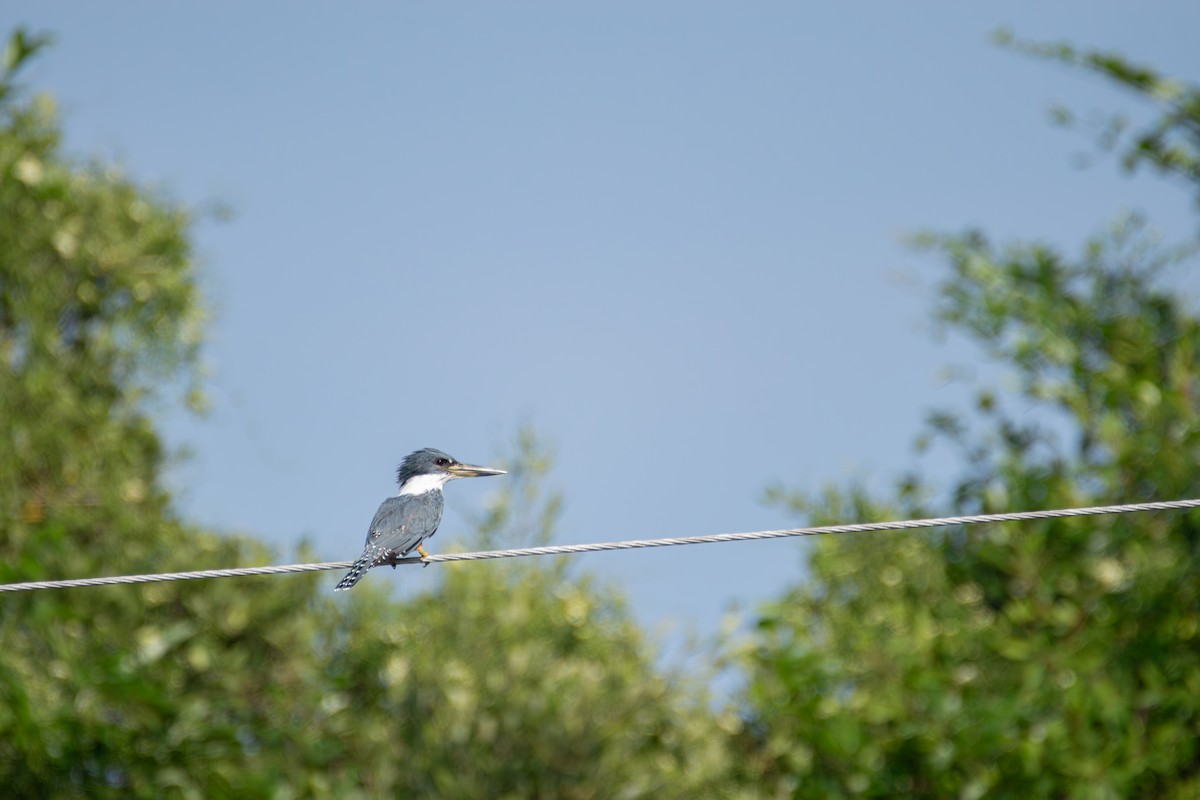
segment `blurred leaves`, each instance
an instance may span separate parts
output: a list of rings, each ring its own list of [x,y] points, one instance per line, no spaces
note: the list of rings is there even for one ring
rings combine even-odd
[[[361,741],[346,767],[374,777],[374,790],[426,796],[603,798],[712,796],[729,777],[728,756],[717,721],[705,705],[703,687],[656,671],[652,653],[617,596],[583,581],[570,581],[538,565],[508,564],[482,570],[455,564],[438,590],[390,609],[388,628],[379,630],[380,608],[388,605],[376,592],[358,594],[347,618],[327,633],[334,646],[331,661],[336,689],[328,732],[334,742]]]
[[[813,549],[810,578],[765,608],[729,659],[746,674],[737,705],[716,709],[702,676],[664,670],[616,590],[567,573],[562,560],[444,566],[435,589],[398,601],[388,595],[384,569],[336,600],[328,578],[313,575],[114,587],[7,596],[0,605],[0,784],[18,797],[562,797],[566,798],[883,796],[1194,797],[1200,794],[1200,513],[1172,513],[828,538]],[[164,448],[150,415],[154,404],[198,395],[196,359],[205,322],[190,249],[190,213],[126,179],[111,164],[76,164],[63,154],[52,101],[23,95],[13,79],[47,39],[18,31],[9,42],[0,83],[0,564],[0,581],[266,563],[276,556],[250,538],[215,536],[178,520],[163,484]],[[934,411],[917,446],[943,445],[958,455],[960,471],[951,487],[929,487],[915,471],[883,498],[855,484],[810,495],[777,488],[771,493],[813,524],[1198,496],[1200,318],[1169,286],[1173,271],[1196,251],[1162,246],[1143,219],[1122,218],[1072,256],[1038,243],[993,244],[982,232],[922,236],[920,243],[949,262],[934,317],[1014,372],[1015,391],[980,388],[970,412]],[[1197,90],[1110,55],[1021,46],[1093,71],[1146,98],[1163,116],[1129,140],[1125,121],[1111,123],[1105,145],[1124,148],[1126,166],[1150,163],[1200,189],[1196,168]],[[477,521],[479,548],[552,541],[563,499],[546,488],[554,453],[526,426],[503,456],[511,473]]]
[[[4,100],[14,89],[14,79],[23,67],[42,49],[51,43],[52,39],[48,34],[31,35],[23,29],[18,29],[11,34],[5,45],[0,66],[0,101]]]
[[[1191,512],[1044,521],[1019,527],[977,526],[931,535],[835,537],[815,545],[811,580],[766,609],[742,655],[749,674],[743,765],[748,779],[786,796],[1093,797],[1194,797],[1200,794],[1200,659],[1200,514]],[[972,340],[987,357],[1013,371],[1015,392],[980,388],[970,414],[935,411],[918,444],[944,443],[959,458],[960,476],[947,493],[907,476],[892,497],[874,498],[860,486],[830,488],[822,495],[776,492],[776,497],[816,523],[1061,507],[1200,496],[1200,365],[1200,316],[1170,287],[1171,269],[1195,263],[1195,247],[1165,248],[1142,219],[1121,218],[1072,257],[1039,243],[992,244],[982,232],[921,236],[918,243],[950,262],[934,314],[943,326]],[[1154,129],[1165,135],[1133,143],[1125,164],[1147,160],[1192,182],[1200,197],[1200,175],[1171,153],[1194,153],[1200,118],[1196,87],[1180,87],[1118,58],[1053,46],[1036,52],[1087,67],[1169,108]],[[933,496],[948,496],[948,510],[923,506]]]
[[[1097,74],[1132,92],[1158,112],[1158,117],[1138,127],[1124,114],[1097,113],[1086,116],[1098,145],[1104,152],[1119,152],[1123,168],[1132,171],[1142,166],[1148,166],[1179,179],[1194,192],[1196,203],[1200,202],[1200,86],[1162,75],[1152,68],[1134,63],[1118,53],[1082,50],[1065,42],[1045,43],[1018,40],[1010,31],[1001,30],[994,37],[999,44],[1037,57],[1059,62]],[[1061,125],[1075,125],[1081,116],[1060,105],[1052,110],[1052,118]]]
[[[312,575],[130,586],[6,596],[0,607],[0,782],[9,797],[374,797],[391,795],[599,798],[685,797],[721,794],[730,774],[725,736],[701,682],[662,671],[616,592],[567,577],[561,566],[547,564],[450,566],[436,590],[401,602],[388,597],[383,574],[370,578],[335,604],[330,578]],[[251,539],[215,536],[176,520],[162,480],[165,452],[150,415],[152,405],[199,392],[196,358],[204,322],[191,251],[189,213],[126,179],[111,164],[76,165],[63,154],[52,102],[12,90],[11,75],[45,40],[18,31],[10,43],[0,114],[0,432],[0,582],[267,563],[276,556]],[[481,544],[550,540],[562,499],[543,490],[552,452],[526,427],[505,457],[512,473],[478,524]]]
[[[563,506],[563,495],[556,490],[543,497],[545,481],[548,477],[553,463],[553,449],[543,440],[538,437],[532,426],[526,424],[519,427],[512,442],[512,452],[500,496],[480,515],[474,519],[476,531],[471,547],[482,549],[494,549],[500,547],[527,547],[547,544],[551,539]]]

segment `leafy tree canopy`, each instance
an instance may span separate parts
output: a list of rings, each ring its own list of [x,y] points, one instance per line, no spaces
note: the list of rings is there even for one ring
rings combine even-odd
[[[765,610],[746,649],[748,724],[744,742],[748,778],[784,796],[1197,797],[1200,786],[1200,514],[1191,512],[1052,520],[1013,526],[974,526],[938,535],[878,535],[831,538],[813,549],[811,579]],[[1200,497],[1200,317],[1169,285],[1167,271],[1195,249],[1164,248],[1141,220],[1127,216],[1071,256],[1037,243],[993,244],[982,232],[921,236],[920,244],[946,258],[952,270],[940,287],[936,316],[946,328],[972,338],[986,356],[1013,370],[1017,391],[978,390],[971,414],[934,413],[918,444],[947,443],[960,454],[961,475],[950,491],[949,513],[970,513]],[[1100,145],[1118,149],[1127,168],[1148,164],[1183,181],[1200,197],[1200,90],[1110,55],[1080,52],[1071,47],[1022,45],[1025,49],[1094,71],[1137,93],[1159,110],[1158,119],[1130,140],[1105,136]],[[914,475],[880,498],[858,486],[776,496],[818,523],[933,515],[928,498],[942,495]]]
[[[811,578],[763,611],[750,641],[734,656],[747,678],[738,707],[714,713],[701,679],[663,671],[616,591],[569,573],[561,562],[450,566],[431,592],[396,601],[376,575],[336,602],[326,575],[197,582],[7,596],[0,604],[0,782],[13,796],[360,797],[401,794],[490,797],[894,796],[1194,797],[1200,794],[1200,594],[1197,579],[1199,513],[1171,513],[969,528],[938,535],[883,534],[829,539],[813,550]],[[165,453],[149,411],[179,388],[193,396],[203,320],[186,210],[100,163],[80,164],[64,155],[51,100],[26,96],[16,78],[46,41],[18,31],[9,42],[0,79],[0,491],[0,581],[261,563],[275,556],[252,538],[216,536],[177,519],[162,481]],[[932,497],[959,513],[1198,496],[1200,316],[1169,288],[1170,270],[1194,250],[1162,247],[1139,219],[1129,216],[1071,255],[1037,243],[995,244],[980,232],[923,236],[921,244],[949,261],[935,316],[1016,373],[1017,391],[978,390],[971,413],[934,413],[917,444],[947,443],[961,455],[961,474],[947,492],[913,475],[882,497],[855,486],[778,496],[817,523],[934,514]],[[1115,58],[1064,46],[1015,45],[1100,74],[1145,98],[1159,115],[1142,130],[1114,123],[1101,131],[1100,146],[1117,151],[1126,167],[1152,166],[1200,195],[1200,89]],[[539,490],[551,459],[536,437],[523,432],[510,452],[515,478],[477,523],[478,542],[490,546],[551,537],[561,499]]]
[[[329,576],[299,576],[125,586],[9,595],[0,603],[0,783],[10,797],[374,797],[410,793],[424,796],[609,798],[688,797],[718,793],[730,774],[720,718],[709,710],[702,686],[661,670],[617,593],[551,565],[450,567],[437,590],[399,602],[388,596],[383,576],[373,576],[336,604]],[[148,410],[163,385],[195,389],[195,360],[203,324],[187,211],[131,182],[110,164],[79,165],[64,155],[51,100],[25,97],[15,82],[20,68],[46,41],[18,31],[10,41],[0,86],[0,431],[0,582],[266,563],[274,554],[250,538],[216,536],[177,519],[162,481],[165,451]],[[551,533],[559,501],[537,490],[550,456],[527,432],[511,454],[516,479],[479,523],[481,540],[489,544]]]

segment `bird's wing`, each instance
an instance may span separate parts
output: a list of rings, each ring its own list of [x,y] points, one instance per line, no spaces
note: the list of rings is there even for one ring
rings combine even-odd
[[[407,555],[436,531],[441,517],[443,504],[441,492],[418,495],[404,495],[388,498],[379,507],[369,529],[367,544],[402,555]]]

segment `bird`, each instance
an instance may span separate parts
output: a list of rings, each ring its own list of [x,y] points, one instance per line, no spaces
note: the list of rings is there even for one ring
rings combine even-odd
[[[490,476],[507,474],[503,470],[465,464],[435,448],[422,448],[408,455],[397,469],[399,494],[383,501],[371,522],[363,552],[336,587],[335,591],[347,590],[355,585],[371,567],[386,559],[404,556],[415,550],[424,558],[430,557],[421,544],[437,531],[444,507],[443,487],[448,481],[460,478]]]

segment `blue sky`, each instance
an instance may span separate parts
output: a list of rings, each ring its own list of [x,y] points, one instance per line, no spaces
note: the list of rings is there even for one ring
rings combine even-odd
[[[233,219],[198,224],[196,246],[213,318],[205,355],[214,410],[203,420],[165,412],[168,438],[194,454],[171,472],[184,515],[222,530],[254,533],[278,546],[283,561],[306,538],[329,560],[356,557],[375,505],[392,490],[393,466],[413,448],[435,445],[465,460],[487,462],[525,421],[557,445],[553,486],[566,494],[561,543],[789,527],[796,521],[761,501],[768,483],[811,489],[861,476],[880,487],[915,463],[910,444],[926,411],[962,401],[963,389],[944,380],[943,365],[980,366],[968,345],[933,339],[927,316],[942,264],[903,245],[909,231],[982,226],[995,237],[1041,238],[1072,248],[1121,210],[1142,209],[1174,239],[1195,231],[1188,196],[1157,178],[1120,176],[1108,163],[1083,171],[1071,164],[1089,141],[1047,123],[1050,104],[1064,102],[1079,110],[1125,108],[1129,98],[1093,78],[995,48],[988,34],[1005,25],[1021,36],[1113,49],[1191,80],[1200,79],[1197,3],[500,3],[208,4],[8,3],[6,21],[56,33],[57,44],[26,77],[59,98],[71,152],[120,161],[130,173],[186,205],[231,207]],[[713,631],[724,609],[753,607],[803,576],[803,546],[792,541],[587,555],[575,564],[625,588],[640,619],[654,631]],[[431,549],[445,549],[496,485],[468,480],[450,487],[447,518]],[[424,588],[436,579],[434,569],[380,574],[371,579]],[[954,467],[935,460],[926,467],[936,478]]]

